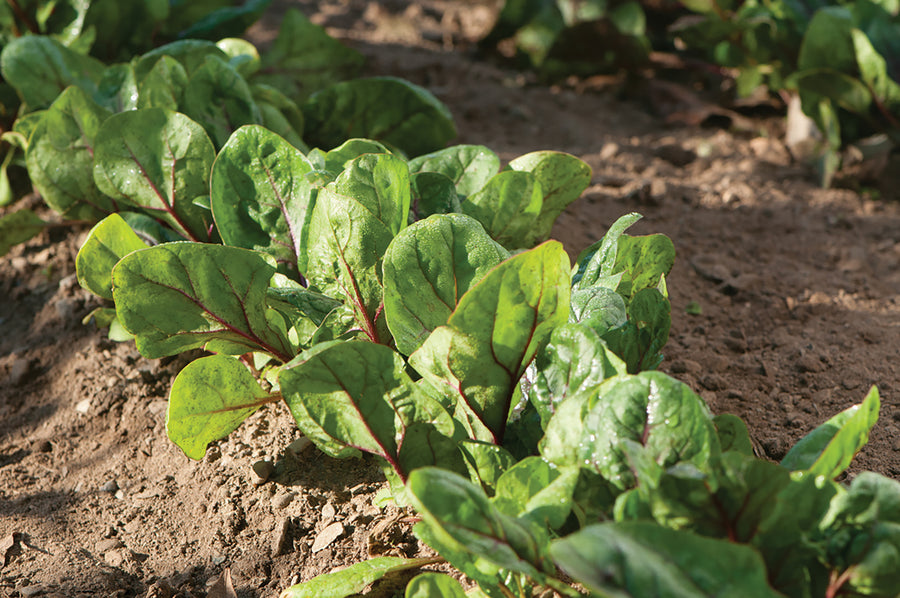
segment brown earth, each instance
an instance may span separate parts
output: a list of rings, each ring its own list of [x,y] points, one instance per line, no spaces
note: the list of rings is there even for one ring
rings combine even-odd
[[[868,469],[900,479],[900,412],[894,395],[900,387],[900,304],[900,212],[896,185],[864,192],[818,189],[812,171],[794,162],[778,137],[780,118],[734,119],[730,131],[684,124],[691,114],[667,118],[647,111],[671,88],[650,82],[644,97],[621,102],[614,97],[621,86],[600,79],[547,88],[529,83],[528,77],[474,57],[472,42],[490,26],[493,9],[473,3],[430,1],[413,4],[332,0],[324,3],[278,3],[249,34],[259,44],[271,39],[284,7],[296,5],[369,58],[368,74],[393,74],[426,86],[450,107],[459,127],[458,143],[484,143],[506,159],[537,149],[565,150],[584,158],[595,171],[587,193],[560,218],[554,233],[573,255],[598,238],[619,215],[638,210],[646,216],[631,232],[662,232],[672,237],[679,255],[668,282],[673,306],[673,330],[662,369],[693,386],[717,413],[732,412],[744,418],[764,455],[778,460],[796,440],[830,416],[862,400],[872,383],[882,391],[881,419],[853,471]],[[287,447],[300,436],[284,408],[266,408],[197,462],[190,461],[165,437],[164,420],[168,386],[186,359],[146,360],[129,344],[115,344],[80,319],[100,303],[76,284],[73,257],[88,231],[55,229],[12,251],[0,264],[0,596],[206,596],[209,587],[228,568],[240,597],[273,597],[290,584],[385,551],[410,555],[420,552],[402,518],[372,505],[384,478],[371,460],[334,461],[307,447]],[[263,459],[276,464],[269,482],[261,483],[251,465]]]

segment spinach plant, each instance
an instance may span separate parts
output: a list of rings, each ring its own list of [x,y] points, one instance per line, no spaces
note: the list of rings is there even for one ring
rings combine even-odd
[[[452,117],[444,106],[426,90],[395,77],[343,80],[356,74],[363,57],[334,40],[297,11],[289,11],[271,50],[261,56],[251,43],[230,37],[219,41],[180,40],[155,49],[128,62],[106,65],[47,36],[25,36],[8,43],[0,56],[3,77],[23,99],[23,114],[4,138],[24,152],[24,162],[34,187],[64,220],[93,221],[122,210],[144,213],[170,226],[179,235],[195,241],[214,241],[219,238],[208,205],[210,168],[217,152],[242,125],[258,124],[277,133],[295,147],[307,152],[306,140],[331,147],[355,136],[371,137],[414,156],[441,148],[456,135]],[[36,219],[13,214],[0,222],[1,227],[16,229],[20,240],[41,229]]]

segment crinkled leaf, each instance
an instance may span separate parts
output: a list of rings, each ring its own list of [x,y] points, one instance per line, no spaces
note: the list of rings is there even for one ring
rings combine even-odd
[[[413,471],[408,480],[407,487],[415,508],[429,528],[440,537],[447,536],[466,551],[492,562],[503,568],[527,574],[539,583],[543,580],[548,537],[538,534],[536,528],[500,512],[491,502],[480,488],[461,476],[452,472],[432,467],[425,467]]]
[[[204,64],[192,73],[183,94],[180,107],[185,114],[203,126],[217,147],[222,146],[229,138],[233,132],[243,125],[261,123],[261,115],[246,80],[225,60],[216,56],[207,56]]]
[[[550,235],[553,224],[565,208],[579,197],[589,184],[592,172],[590,167],[580,159],[567,153],[551,151],[540,151],[523,155],[511,161],[508,166],[511,170],[530,172],[540,184],[543,195],[543,200],[539,214],[533,224],[532,237],[525,242],[527,247],[546,240]]]
[[[408,207],[409,191],[408,179],[404,181],[406,165],[401,160],[387,154],[367,154],[358,158],[331,184],[319,192],[309,229],[307,278],[328,295],[342,298],[351,308],[361,330],[374,342],[388,342],[390,334],[384,322],[381,271],[382,258],[397,229],[401,226],[401,214],[404,204]],[[398,187],[405,182],[405,190]],[[342,190],[354,195],[343,195]]]
[[[16,88],[29,110],[34,110],[48,107],[68,87],[72,85],[79,87],[90,95],[94,95],[105,68],[101,62],[91,57],[80,54],[70,49],[48,36],[28,35],[16,39],[5,46],[0,57],[0,66],[4,80]]]
[[[404,371],[406,365],[401,356],[387,347],[364,341],[351,341],[331,345],[308,355],[304,353],[280,372],[279,381],[286,402],[302,430],[324,451],[335,456],[343,456],[357,450],[367,452],[385,459],[396,473],[404,478],[413,467],[426,464],[453,465],[460,460],[454,444],[441,440],[453,437],[455,428],[450,416],[439,403],[420,391]]]
[[[616,261],[619,239],[627,228],[639,220],[642,216],[636,213],[630,213],[618,219],[601,239],[584,250],[578,256],[572,278],[573,290],[579,290],[599,286],[603,286],[614,289],[618,286],[618,279],[609,280],[614,276],[613,271]]]
[[[619,327],[604,332],[600,335],[613,352],[625,361],[629,373],[655,369],[664,360],[661,351],[668,340],[671,323],[670,303],[661,292],[654,288],[649,288],[638,292],[627,307],[628,321]]]
[[[632,487],[635,480],[622,444],[625,439],[634,441],[646,448],[654,460],[664,467],[688,461],[701,466],[721,451],[711,416],[705,403],[686,385],[659,372],[644,372],[624,379],[614,379],[588,400],[569,401],[562,404],[549,425],[541,449],[542,456],[559,465],[581,465],[594,470],[622,490]],[[583,414],[581,426],[569,429],[569,418]]]
[[[603,286],[596,286],[589,288],[581,288],[573,290],[571,300],[571,307],[570,322],[583,324],[602,336],[610,330],[623,326],[628,320],[628,308],[623,297],[614,290]]]
[[[399,351],[407,356],[416,350],[434,329],[446,323],[462,296],[490,271],[508,256],[508,252],[492,240],[477,221],[460,214],[449,214],[429,217],[410,226],[396,236],[387,249],[383,263],[385,316]]]
[[[226,437],[247,418],[264,404],[271,401],[267,392],[262,389],[245,365],[235,358],[222,355],[214,355],[195,360],[189,364],[178,374],[171,387],[167,412],[166,428],[168,436],[190,458],[197,460],[202,459],[210,442]]]
[[[391,153],[385,145],[373,140],[357,138],[349,139],[326,153],[316,148],[309,153],[307,158],[313,166],[318,184],[324,185],[336,179],[352,161],[365,154],[386,154]]]
[[[574,395],[594,393],[602,382],[611,377],[627,373],[625,364],[611,352],[596,332],[584,325],[568,323],[554,329],[546,348],[539,352],[531,368],[531,383],[528,396],[540,415],[542,424],[545,428],[560,403]]]
[[[122,217],[129,226],[143,241],[149,245],[157,245],[162,243],[187,240],[181,235],[180,235],[164,224],[146,214],[137,212],[120,212],[118,214]]]
[[[398,148],[412,157],[436,150],[447,144],[457,134],[450,111],[426,89],[403,80],[389,77],[377,77],[338,83],[313,95],[302,107],[307,125],[305,138],[313,145],[324,147],[334,147],[349,138],[359,137],[377,140]]]
[[[76,219],[95,219],[116,210],[116,204],[96,187],[92,174],[95,144],[99,142],[98,132],[103,122],[110,116],[110,112],[94,103],[84,91],[76,87],[68,87],[45,112],[31,133],[26,158],[26,162],[32,182],[48,204],[65,218]]]
[[[296,103],[275,88],[261,84],[255,84],[250,87],[255,102],[260,110],[261,122],[263,126],[284,138],[296,148],[305,152],[310,150],[301,137],[305,127],[302,112]]]
[[[452,181],[445,175],[433,172],[420,172],[411,175],[411,189],[412,195],[410,221],[422,220],[431,215],[461,212],[459,197]]]
[[[225,244],[263,251],[273,256],[280,263],[289,264],[294,272],[306,271],[307,240],[314,201],[314,190],[306,176],[311,169],[301,153],[284,139],[260,126],[249,125],[237,130],[221,150],[212,169],[210,188],[211,204],[217,228]]]
[[[195,71],[205,65],[207,57],[212,56],[227,62],[229,56],[214,43],[210,41],[191,39],[184,39],[161,46],[143,54],[135,63],[135,76],[140,83],[162,56],[170,56],[179,62],[185,69],[190,78]]]
[[[550,549],[553,560],[567,574],[593,592],[618,598],[654,596],[665,596],[673,598],[690,598],[724,596],[752,596],[760,598],[776,598],[782,595],[769,588],[766,577],[766,569],[760,556],[751,548],[726,541],[697,536],[689,532],[666,529],[653,523],[630,522],[597,524],[553,542]]]
[[[445,175],[454,183],[457,193],[463,197],[467,197],[482,189],[488,181],[498,173],[500,166],[500,161],[497,155],[487,147],[479,145],[457,145],[412,159],[409,163],[410,173],[432,172]]]
[[[162,56],[144,77],[139,86],[137,107],[141,109],[148,108],[162,108],[174,111],[178,110],[183,94],[189,83],[187,71],[178,60],[169,56]]]
[[[621,273],[622,277],[616,291],[628,300],[632,299],[637,293],[645,289],[657,287],[663,277],[668,275],[675,262],[675,249],[673,243],[667,236],[659,234],[644,236],[630,236],[626,234],[619,237],[615,264],[612,271],[613,275]]]
[[[104,71],[93,98],[97,103],[115,113],[138,108],[139,95],[138,84],[135,75],[134,68],[131,63],[119,63],[108,66]]]
[[[11,248],[32,238],[45,229],[48,224],[30,210],[20,210],[0,217],[0,256],[6,255]]]
[[[279,89],[288,96],[300,102],[314,92],[323,89],[336,82],[356,76],[365,59],[360,53],[347,47],[327,34],[323,28],[310,22],[299,10],[291,9],[282,18],[279,34],[271,48],[263,54],[260,72],[255,75],[254,82],[267,84]],[[333,148],[335,142],[324,146]]]
[[[142,208],[168,223],[194,240],[208,240],[210,236],[211,216],[209,211],[192,203],[194,199],[208,194],[210,170],[215,156],[213,145],[202,127],[184,115],[157,108],[124,112],[114,115],[104,122],[96,136],[98,140],[94,149],[94,180],[101,191],[121,203]]]
[[[497,481],[501,475],[516,463],[515,457],[502,447],[492,443],[467,439],[460,443],[459,448],[462,453],[471,479],[480,484],[487,494],[492,496],[496,490]]]
[[[404,598],[466,598],[467,595],[460,584],[457,580],[445,574],[439,573],[429,572],[418,575],[410,581],[407,586]]]
[[[572,509],[572,500],[580,469],[576,466],[560,468],[537,456],[531,456],[521,460],[502,474],[496,483],[496,493],[492,500],[494,506],[507,515],[529,519],[541,526],[556,530],[564,524]]]
[[[447,324],[436,329],[410,357],[410,364],[425,378],[448,395],[458,409],[462,409],[473,433],[485,427],[494,441],[502,440],[513,394],[520,378],[538,350],[555,328],[567,321],[569,308],[569,260],[559,242],[548,242],[532,250],[521,253],[500,264],[462,297]]]
[[[175,354],[219,342],[230,342],[229,352],[264,351],[286,362],[291,356],[282,317],[266,307],[266,292],[275,269],[274,260],[262,254],[239,248],[195,243],[169,243],[130,253],[113,268],[113,294],[119,319],[127,330],[136,336],[137,347],[144,356],[152,358]]]
[[[146,248],[148,244],[144,242],[118,214],[111,214],[92,228],[87,238],[77,254],[75,262],[78,281],[82,287],[103,298],[112,300],[112,270],[121,258],[133,251]]]
[[[868,441],[869,433],[877,421],[880,407],[880,400],[877,388],[873,387],[862,403],[849,408],[833,417],[800,440],[788,453],[780,463],[789,470],[801,472],[805,475],[822,476],[833,479],[846,470],[853,458]]]
[[[543,194],[540,184],[534,176],[527,172],[505,171],[495,176],[479,191],[471,195],[461,205],[463,212],[479,221],[491,237],[506,248],[514,249],[529,246],[536,219],[542,210]]]
[[[361,593],[371,584],[391,574],[419,568],[434,563],[435,558],[420,558],[376,557],[353,565],[336,572],[320,575],[306,582],[292,586],[282,592],[278,598],[344,598]]]

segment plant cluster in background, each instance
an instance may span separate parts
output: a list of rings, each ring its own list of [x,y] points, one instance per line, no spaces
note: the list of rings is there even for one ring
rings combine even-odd
[[[31,183],[48,205],[65,219],[94,221],[120,210],[136,211],[168,223],[179,235],[194,240],[214,240],[206,180],[216,152],[237,128],[247,124],[261,124],[304,151],[311,145],[334,146],[351,137],[364,136],[376,139],[413,156],[445,146],[456,134],[450,112],[426,90],[396,78],[346,79],[355,75],[363,64],[361,55],[337,42],[297,11],[289,11],[283,20],[280,32],[271,49],[261,56],[250,42],[232,37],[215,42],[195,39],[175,41],[124,62],[108,65],[66,46],[52,36],[27,35],[7,43],[0,56],[3,77],[22,100],[17,120],[2,138],[9,143],[0,181],[0,197],[6,204],[16,199],[6,170],[17,161],[25,167]],[[41,231],[48,224],[29,211],[19,211],[0,220],[4,251]],[[170,176],[162,176],[172,162],[177,166]]]
[[[610,2],[606,0],[507,0],[493,31],[482,41],[489,46],[508,39],[543,77],[551,79],[571,74],[581,75],[625,69],[633,72],[638,66],[647,66],[652,34],[657,51],[678,47],[685,56],[698,57],[734,71],[739,96],[748,96],[760,86],[786,98],[797,94],[804,113],[814,120],[823,136],[819,167],[826,185],[839,165],[841,147],[880,134],[889,146],[900,145],[900,4],[894,0],[805,1],[801,0],[752,0],[740,3],[729,0],[687,0],[683,4],[688,11],[669,11],[666,33],[648,31],[644,8],[637,2]]]

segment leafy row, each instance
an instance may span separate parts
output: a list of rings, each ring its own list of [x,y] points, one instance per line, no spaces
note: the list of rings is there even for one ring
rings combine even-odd
[[[173,42],[126,62],[109,65],[69,48],[50,36],[23,36],[6,45],[0,57],[3,77],[22,97],[24,114],[3,138],[12,143],[3,168],[8,167],[21,148],[31,182],[47,203],[65,219],[94,221],[110,213],[137,208],[172,227],[176,233],[189,239],[206,241],[217,239],[209,213],[201,198],[209,194],[209,170],[216,153],[239,127],[250,123],[265,126],[305,152],[308,143],[331,147],[351,137],[372,137],[413,156],[444,147],[456,131],[448,109],[424,89],[395,78],[341,80],[358,72],[363,57],[339,43],[295,10],[286,14],[278,37],[269,52],[259,55],[251,43],[232,37],[215,42],[189,39]],[[20,242],[46,225],[31,213],[9,215],[0,225]],[[5,198],[11,201],[14,195],[7,184]]]

